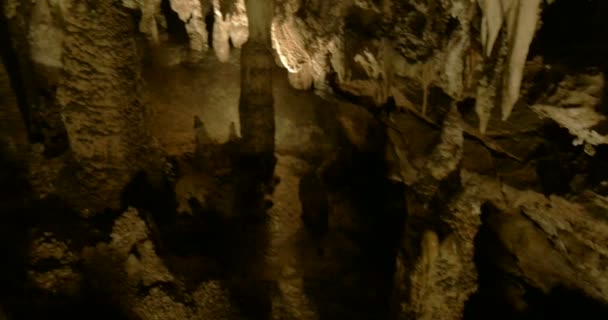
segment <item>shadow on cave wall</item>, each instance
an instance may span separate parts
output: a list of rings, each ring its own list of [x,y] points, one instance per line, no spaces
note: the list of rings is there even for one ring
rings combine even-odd
[[[557,287],[547,294],[525,283],[518,277],[508,274],[504,269],[515,268],[516,263],[515,259],[499,240],[497,234],[491,221],[503,214],[497,208],[490,204],[483,204],[482,209],[482,225],[475,241],[475,261],[479,276],[479,287],[477,292],[468,300],[463,318],[467,320],[486,319],[509,320],[563,319],[583,318],[588,319],[608,319],[608,306],[596,301],[580,291],[563,287]]]
[[[266,252],[269,243],[269,230],[268,211],[273,204],[266,198],[272,193],[275,183],[273,174],[276,160],[273,154],[244,155],[237,153],[234,158],[234,210],[238,212],[237,216],[224,222],[222,226],[222,235],[220,255],[220,265],[224,273],[223,280],[230,292],[232,301],[247,319],[271,319],[272,306],[271,301],[271,293],[276,290],[276,281],[267,275],[265,262]],[[272,114],[271,121],[274,121],[274,114]]]
[[[542,25],[535,37],[530,49],[529,57],[543,56],[545,63],[553,65],[557,72],[551,72],[552,76],[557,78],[557,84],[564,75],[563,69],[572,69],[576,70],[587,69],[596,69],[604,74],[604,82],[608,82],[608,41],[608,20],[604,18],[608,13],[608,2],[601,0],[584,1],[572,0],[560,0],[544,8],[542,15]],[[602,104],[598,106],[598,111],[608,115],[608,86],[604,86],[604,95]]]
[[[387,141],[386,129],[377,124],[366,137],[374,147],[370,150],[361,150],[347,139],[343,128],[336,118],[335,110],[324,106],[316,111],[322,130],[338,136],[338,149],[329,161],[313,163],[313,169],[300,179],[299,194],[302,208],[303,230],[308,245],[302,247],[299,256],[304,267],[303,283],[306,294],[318,311],[320,319],[390,319],[395,259],[400,241],[405,207],[403,186],[390,183],[386,177],[387,167],[384,157],[384,152]]]

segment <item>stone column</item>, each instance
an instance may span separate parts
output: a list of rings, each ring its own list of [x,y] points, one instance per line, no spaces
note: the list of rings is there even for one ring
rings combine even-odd
[[[138,155],[147,142],[143,133],[143,109],[140,99],[140,67],[136,49],[136,24],[132,15],[119,2],[106,0],[100,1],[79,1],[73,0],[66,5],[63,53],[64,72],[57,89],[57,100],[63,116],[75,162],[76,191],[65,193],[74,195],[74,202],[81,209],[87,208],[94,212],[108,208],[115,208],[119,207],[120,193],[138,168]]]
[[[274,62],[270,38],[270,24],[272,16],[272,0],[247,0],[246,4],[249,23],[249,40],[242,46],[241,57],[241,91],[239,105],[239,113],[241,129],[241,139],[238,163],[235,174],[237,178],[235,200],[238,216],[236,220],[228,225],[225,232],[232,245],[222,258],[225,268],[234,274],[242,274],[242,277],[235,277],[230,282],[231,295],[246,318],[271,319],[272,305],[270,294],[271,288],[277,284],[264,278],[266,268],[265,254],[268,247],[269,235],[269,225],[264,217],[268,208],[264,197],[271,192],[268,187],[274,171],[275,158],[274,153],[275,141],[274,104],[272,86],[272,69]]]
[[[249,24],[249,41],[242,47],[241,56],[241,92],[239,106],[239,111],[243,144],[243,153],[251,155],[270,155],[274,153],[274,140],[275,130],[272,85],[272,69],[274,65],[271,42],[271,25],[273,9],[272,0],[250,0],[246,2]]]

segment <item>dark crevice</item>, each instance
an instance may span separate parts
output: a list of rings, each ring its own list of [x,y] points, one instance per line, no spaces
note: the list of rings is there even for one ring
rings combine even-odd
[[[543,191],[547,195],[553,194],[560,195],[564,195],[571,192],[570,182],[574,176],[576,171],[583,171],[584,169],[574,164],[577,156],[582,153],[581,148],[572,145],[573,138],[567,130],[552,122],[549,122],[539,130],[541,135],[546,137],[546,142],[540,146],[533,154],[536,164],[536,171],[540,181]]]
[[[587,296],[587,295],[577,290],[569,289],[565,287],[560,287],[554,288],[548,295],[539,290],[534,288],[528,287],[524,296],[528,303],[529,307],[525,315],[520,318],[525,320],[548,319],[572,319],[582,317],[586,319],[608,319],[608,306]]]
[[[392,309],[395,261],[403,232],[403,223],[405,216],[404,185],[389,182],[385,177],[387,169],[381,151],[387,142],[385,130],[381,125],[370,129],[368,137],[373,142],[374,150],[360,150],[349,142],[340,125],[331,121],[336,117],[330,115],[323,124],[336,132],[343,144],[331,161],[315,168],[301,179],[299,192],[303,210],[304,232],[312,247],[311,252],[303,249],[301,254],[302,264],[310,264],[314,258],[316,267],[306,271],[303,276],[305,292],[318,311],[320,319],[388,319]],[[346,212],[336,209],[336,202],[329,200],[337,197],[349,199],[353,208]],[[334,242],[335,237],[342,240]]]
[[[28,203],[30,199],[31,189],[27,180],[27,172],[24,166],[7,150],[5,145],[0,145],[0,184],[4,186],[11,186],[0,193],[0,253],[2,257],[2,263],[0,263],[0,307],[10,315],[17,313],[24,302],[27,264],[27,260],[31,240],[29,234],[31,226],[27,216]]]
[[[169,36],[169,42],[177,44],[189,44],[189,38],[184,22],[180,20],[180,19],[177,13],[173,11],[169,0],[162,0],[161,5],[161,11],[165,18],[167,23],[167,32]]]
[[[491,204],[487,203],[482,206],[482,225],[475,239],[475,262],[478,273],[479,285],[477,292],[471,296],[465,307],[464,319],[469,320],[481,319],[514,320],[559,319],[569,319],[583,316],[586,319],[605,319],[608,315],[608,306],[587,296],[582,292],[564,287],[558,286],[546,293],[532,286],[521,277],[510,273],[517,269],[516,260],[499,239],[496,228],[500,228],[501,220],[505,220],[504,214]]]
[[[213,9],[207,13],[205,17],[205,21],[207,33],[207,42],[210,48],[213,48],[213,33],[215,21],[215,14],[213,10]]]
[[[573,68],[602,67],[607,67],[605,58],[608,54],[608,43],[604,40],[608,38],[608,22],[605,18],[608,13],[608,2],[601,0],[584,1],[572,0],[560,0],[544,8],[542,15],[542,25],[535,38],[530,50],[530,58],[541,54],[545,59],[545,63],[554,64],[563,64]],[[565,25],[564,21],[570,22]]]
[[[15,93],[20,111],[27,129],[30,142],[43,142],[43,137],[32,124],[32,113],[31,106],[36,104],[35,97],[27,93],[26,85],[26,79],[24,79],[24,71],[28,71],[22,65],[14,48],[11,38],[9,26],[6,18],[4,14],[0,14],[0,57],[9,75],[11,85]]]
[[[516,310],[509,300],[509,288],[516,288],[522,285],[518,279],[505,273],[500,266],[513,263],[513,258],[501,242],[493,229],[495,223],[496,217],[502,213],[492,204],[487,203],[482,206],[481,219],[482,223],[475,239],[475,252],[474,259],[478,275],[478,291],[470,297],[466,305],[464,315],[464,319],[468,320],[485,319],[491,318],[499,320],[516,319],[522,319],[521,311]]]

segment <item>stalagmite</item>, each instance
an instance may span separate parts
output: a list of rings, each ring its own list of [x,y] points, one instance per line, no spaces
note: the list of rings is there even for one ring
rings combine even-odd
[[[236,130],[236,126],[234,122],[231,122],[229,126],[229,131],[228,140],[231,142],[237,141],[238,137],[237,131]]]
[[[195,153],[199,156],[203,157],[209,153],[209,149],[213,142],[209,135],[205,125],[199,117],[195,115],[194,120],[195,142]]]

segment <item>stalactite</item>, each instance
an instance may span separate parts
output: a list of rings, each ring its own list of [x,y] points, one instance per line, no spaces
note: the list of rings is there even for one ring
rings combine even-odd
[[[190,49],[196,54],[200,54],[208,49],[207,39],[208,37],[203,14],[201,2],[200,0],[170,0],[172,10],[176,12],[181,20],[183,21],[190,40]]]
[[[483,15],[482,17],[481,36],[484,47],[484,52],[486,56],[491,56],[495,43],[506,16],[513,4],[514,0],[478,0]]]
[[[245,4],[244,0],[239,0],[235,2],[233,11],[227,15],[230,21],[230,27],[229,31],[230,39],[232,43],[235,48],[241,48],[242,46],[247,40],[249,36],[248,19],[247,17]]]
[[[141,17],[139,23],[139,31],[146,35],[151,43],[158,45],[160,44],[159,34],[157,22],[156,17],[160,14],[161,10],[161,4],[162,0],[147,0],[143,1],[127,0],[121,1],[126,8],[141,10]]]
[[[518,0],[508,14],[507,25],[509,36],[509,47],[510,53],[507,62],[508,66],[505,73],[502,96],[502,119],[505,120],[509,117],[513,108],[519,97],[524,68],[530,45],[536,32],[537,24],[539,19],[541,0]]]
[[[542,0],[503,0],[499,1],[487,0],[478,0],[483,13],[482,24],[482,40],[486,56],[491,56],[500,30],[506,20],[507,45],[509,50],[501,86],[502,91],[501,100],[502,119],[506,120],[511,113],[513,108],[519,97],[523,71],[529,48],[536,30],[540,12],[540,7]]]
[[[213,34],[213,47],[217,57],[222,62],[228,62],[230,55],[230,42],[236,48],[241,48],[249,37],[249,23],[246,11],[244,0],[240,0],[228,3],[218,0],[213,0],[214,21]],[[228,6],[226,8],[222,6]]]
[[[297,73],[301,71],[304,65],[310,62],[310,58],[306,49],[303,37],[299,32],[292,17],[285,21],[274,21],[271,27],[273,46],[276,50],[282,64],[290,73]]]
[[[216,56],[220,62],[227,62],[230,57],[230,46],[229,42],[230,36],[229,30],[230,26],[229,21],[225,21],[220,2],[219,0],[214,0],[213,3],[214,19],[213,36],[213,48]]]
[[[477,86],[476,95],[475,110],[479,120],[479,129],[481,133],[485,133],[487,129],[491,117],[491,113],[498,101],[497,94],[502,83],[500,75],[504,73],[506,57],[508,53],[508,46],[503,40],[500,47],[497,51],[495,60],[487,62],[484,67],[483,74]]]

